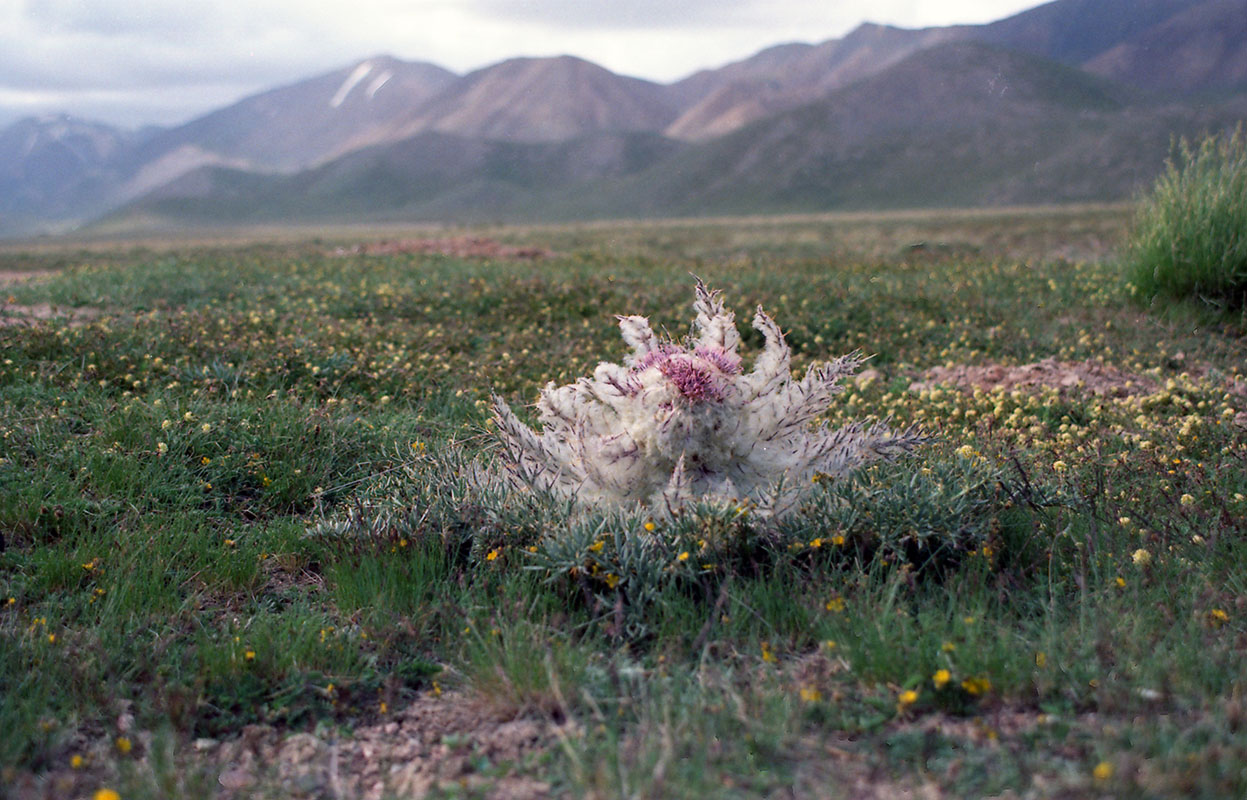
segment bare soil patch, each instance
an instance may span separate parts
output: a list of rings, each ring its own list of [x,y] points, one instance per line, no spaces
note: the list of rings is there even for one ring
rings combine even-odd
[[[225,740],[199,739],[175,758],[180,775],[201,774],[220,800],[247,800],[254,797],[279,797],[291,800],[422,798],[438,790],[493,800],[537,800],[550,796],[550,784],[522,773],[523,762],[554,744],[560,727],[548,719],[508,718],[481,702],[457,692],[427,693],[406,707],[348,732],[318,727],[315,732],[292,733],[266,725],[247,725],[234,737]],[[94,736],[82,769],[60,768],[38,776],[28,773],[7,776],[13,800],[49,800],[53,798],[89,798],[96,787],[112,785],[113,771],[106,766],[116,758],[108,736]],[[129,734],[135,742],[131,757],[136,774],[151,774],[156,761],[151,734],[141,731]]]
[[[53,270],[10,270],[0,269],[0,286],[10,285],[45,278],[57,273]]]
[[[4,302],[0,297],[0,328],[25,325],[54,320],[64,321],[72,326],[84,324],[101,316],[103,312],[99,308],[85,307],[72,308],[56,306],[46,303],[27,305]]]
[[[548,720],[500,717],[493,709],[460,693],[429,694],[378,723],[356,727],[349,738],[337,738],[331,734],[298,733],[289,735],[265,726],[247,726],[241,736],[226,743],[200,739],[195,748],[220,767],[219,781],[225,798],[249,798],[259,785],[278,789],[284,798],[350,797],[371,800],[387,797],[423,797],[433,789],[462,787],[499,800],[532,800],[548,796],[549,785],[508,768],[550,745],[555,737],[555,724]]]
[[[334,251],[334,255],[342,256],[359,254],[370,255],[389,255],[413,253],[422,254],[436,254],[454,257],[502,260],[539,260],[553,256],[552,251],[541,247],[505,245],[491,238],[483,237],[461,236],[453,237],[387,240],[359,245],[350,249],[342,248]]]
[[[1051,357],[1037,362],[1016,366],[994,364],[975,366],[962,365],[932,368],[923,373],[922,379],[911,384],[910,391],[921,391],[940,386],[949,386],[964,390],[980,389],[987,392],[996,389],[1037,392],[1047,388],[1055,388],[1061,391],[1080,391],[1107,397],[1122,397],[1153,392],[1159,387],[1153,379],[1092,360],[1077,362],[1063,362]]]

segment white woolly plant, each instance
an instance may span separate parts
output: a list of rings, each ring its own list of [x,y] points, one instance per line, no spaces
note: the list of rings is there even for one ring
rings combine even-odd
[[[633,350],[622,365],[600,362],[592,376],[558,388],[552,381],[542,391],[537,405],[542,431],[536,433],[517,418],[505,401],[495,395],[493,408],[501,453],[513,479],[522,485],[574,498],[579,503],[647,506],[672,513],[689,501],[704,500],[751,504],[760,514],[778,516],[794,508],[801,494],[821,477],[840,478],[868,462],[909,452],[925,438],[913,428],[895,434],[882,424],[853,423],[835,430],[812,423],[842,388],[838,382],[855,371],[865,359],[857,352],[811,367],[800,381],[790,375],[790,350],[778,325],[759,307],[751,324],[765,337],[765,346],[749,373],[743,373],[734,314],[698,279],[693,337],[683,344],[659,338],[642,315],[618,318],[624,340]]]

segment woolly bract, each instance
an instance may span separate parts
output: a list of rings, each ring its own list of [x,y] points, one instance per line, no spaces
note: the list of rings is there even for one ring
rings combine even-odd
[[[672,511],[693,499],[748,503],[764,514],[780,514],[792,508],[802,492],[822,477],[838,478],[871,461],[908,452],[924,439],[915,429],[894,433],[884,425],[856,423],[834,430],[812,423],[841,389],[838,381],[856,371],[864,359],[856,352],[810,368],[799,381],[790,374],[790,350],[778,325],[759,307],[751,324],[765,337],[765,346],[748,374],[742,371],[734,314],[699,280],[696,286],[695,317],[692,339],[682,344],[657,337],[644,316],[619,317],[623,339],[634,350],[621,364],[599,363],[592,376],[558,388],[552,381],[542,390],[537,406],[542,432],[535,432],[517,418],[505,401],[495,395],[493,408],[501,455],[513,480],[531,488],[572,497],[579,503],[624,505],[641,504]]]

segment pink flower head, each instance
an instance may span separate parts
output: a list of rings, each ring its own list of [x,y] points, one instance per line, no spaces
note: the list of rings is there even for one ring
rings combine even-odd
[[[673,385],[684,399],[694,402],[721,401],[727,396],[730,386],[730,377],[740,372],[740,359],[736,354],[716,347],[700,346],[690,351],[669,342],[652,350],[636,361],[631,370],[634,375],[654,367]]]

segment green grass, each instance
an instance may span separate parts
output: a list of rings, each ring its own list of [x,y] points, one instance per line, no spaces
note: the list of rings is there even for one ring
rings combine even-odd
[[[1230,133],[1207,137],[1194,144],[1183,138],[1176,146],[1174,156],[1140,207],[1126,253],[1133,287],[1147,300],[1158,298],[1198,300],[1235,311],[1247,307],[1247,140],[1241,126]]]
[[[5,287],[11,314],[39,301],[105,311],[85,324],[43,323],[0,328],[0,777],[6,785],[88,796],[103,785],[129,796],[216,797],[215,746],[301,732],[343,743],[437,697],[458,699],[468,715],[549,723],[537,756],[512,760],[469,738],[444,742],[447,756],[468,751],[470,782],[443,775],[441,796],[471,796],[519,775],[565,797],[767,796],[792,787],[798,796],[899,792],[932,782],[948,795],[1223,797],[1247,793],[1247,667],[1247,434],[1241,321],[1204,310],[1155,318],[1137,308],[1105,246],[1125,227],[1120,209],[501,228],[494,235],[558,251],[545,262],[464,261],[435,255],[333,256],[339,241],[22,250],[0,253],[0,265],[60,271],[48,279]],[[678,336],[687,326],[690,271],[723,290],[742,321],[761,302],[788,334],[797,368],[859,348],[873,353],[874,380],[850,386],[826,416],[834,424],[870,416],[923,425],[936,439],[915,459],[816,490],[794,521],[775,530],[730,510],[707,508],[670,523],[631,511],[570,516],[560,504],[490,491],[468,479],[474,460],[488,458],[487,396],[497,390],[519,409],[548,381],[566,382],[623,353],[613,315],[640,312]],[[1064,387],[1011,391],[908,390],[930,366],[1102,361],[1134,382],[1105,395]],[[331,792],[327,785],[291,789],[271,764],[254,793],[274,797]],[[657,546],[640,535],[649,522],[663,535]],[[1044,256],[1098,251],[1090,260]]]

